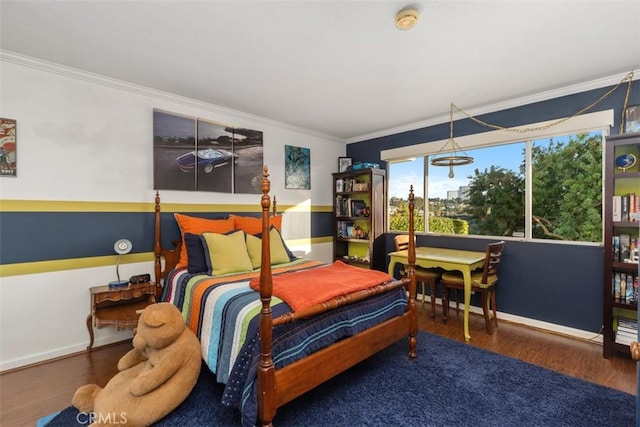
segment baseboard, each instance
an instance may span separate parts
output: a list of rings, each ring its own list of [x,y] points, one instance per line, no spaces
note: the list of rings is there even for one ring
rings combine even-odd
[[[42,363],[84,352],[87,350],[87,342],[65,347],[61,347],[50,351],[35,354],[20,358],[0,362],[0,373],[5,373],[9,371],[25,368]],[[113,335],[100,339],[95,339],[93,347],[94,348],[120,342],[124,339],[121,335]]]
[[[505,321],[533,328],[547,332],[588,341],[593,343],[602,344],[603,340],[602,334],[598,332],[587,331],[533,319],[497,311],[497,316],[500,321]],[[477,314],[483,315],[482,308],[472,305],[469,312]],[[442,302],[441,298],[436,298],[436,304],[442,307]],[[455,301],[449,301],[449,307],[455,309]],[[421,301],[422,296],[418,294],[418,300]],[[427,303],[430,301],[427,295]],[[462,302],[460,305],[462,310]]]

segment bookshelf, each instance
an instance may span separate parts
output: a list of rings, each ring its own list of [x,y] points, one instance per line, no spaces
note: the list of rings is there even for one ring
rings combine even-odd
[[[333,198],[334,202],[333,229],[333,253],[334,259],[363,268],[370,268],[385,271],[385,257],[384,244],[382,235],[385,231],[385,220],[386,188],[385,171],[380,169],[367,169],[357,171],[333,173]]]
[[[605,188],[604,237],[603,356],[608,359],[615,353],[623,353],[630,354],[629,342],[638,340],[637,335],[638,280],[639,272],[635,249],[639,244],[639,222],[630,214],[640,211],[640,132],[607,137],[605,149]],[[620,168],[617,159],[625,155],[633,155],[636,160],[634,165],[624,170]]]

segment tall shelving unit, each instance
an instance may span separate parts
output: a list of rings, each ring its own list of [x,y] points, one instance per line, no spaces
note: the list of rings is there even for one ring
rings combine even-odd
[[[637,340],[638,279],[639,271],[638,262],[629,262],[632,248],[638,245],[639,229],[639,222],[630,216],[631,212],[637,211],[640,200],[640,132],[606,137],[605,166],[604,259],[603,357],[608,358],[615,353],[630,353],[629,340]],[[625,155],[635,156],[635,164],[625,170],[619,167]],[[635,321],[635,339],[629,331]]]
[[[333,229],[333,251],[334,259],[363,268],[371,268],[384,271],[385,267],[385,254],[382,236],[385,231],[386,182],[384,170],[372,168],[363,170],[337,173],[333,173],[333,198],[334,202]]]

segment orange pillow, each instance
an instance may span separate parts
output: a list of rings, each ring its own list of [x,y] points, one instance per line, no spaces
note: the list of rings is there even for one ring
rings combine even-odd
[[[230,215],[230,219],[234,220],[234,224],[235,229],[239,229],[243,230],[246,234],[253,235],[262,233],[262,217],[253,217]],[[276,215],[269,218],[269,226],[275,226],[278,231],[281,231],[282,219],[283,215]]]
[[[181,248],[180,259],[175,268],[186,268],[188,265],[188,255],[186,245],[184,243],[185,233],[190,233],[199,235],[205,232],[210,232],[224,234],[234,229],[234,221],[232,218],[226,219],[211,219],[189,216],[182,214],[174,213],[174,216],[179,226],[183,243]]]

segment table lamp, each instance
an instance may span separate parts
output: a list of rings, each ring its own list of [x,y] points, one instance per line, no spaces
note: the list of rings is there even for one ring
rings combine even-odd
[[[118,254],[118,257],[116,265],[116,269],[117,281],[109,282],[109,287],[113,288],[124,287],[128,286],[129,282],[128,280],[121,280],[119,273],[119,265],[121,256],[130,252],[132,248],[132,244],[129,240],[125,239],[120,239],[114,243],[114,251]]]

